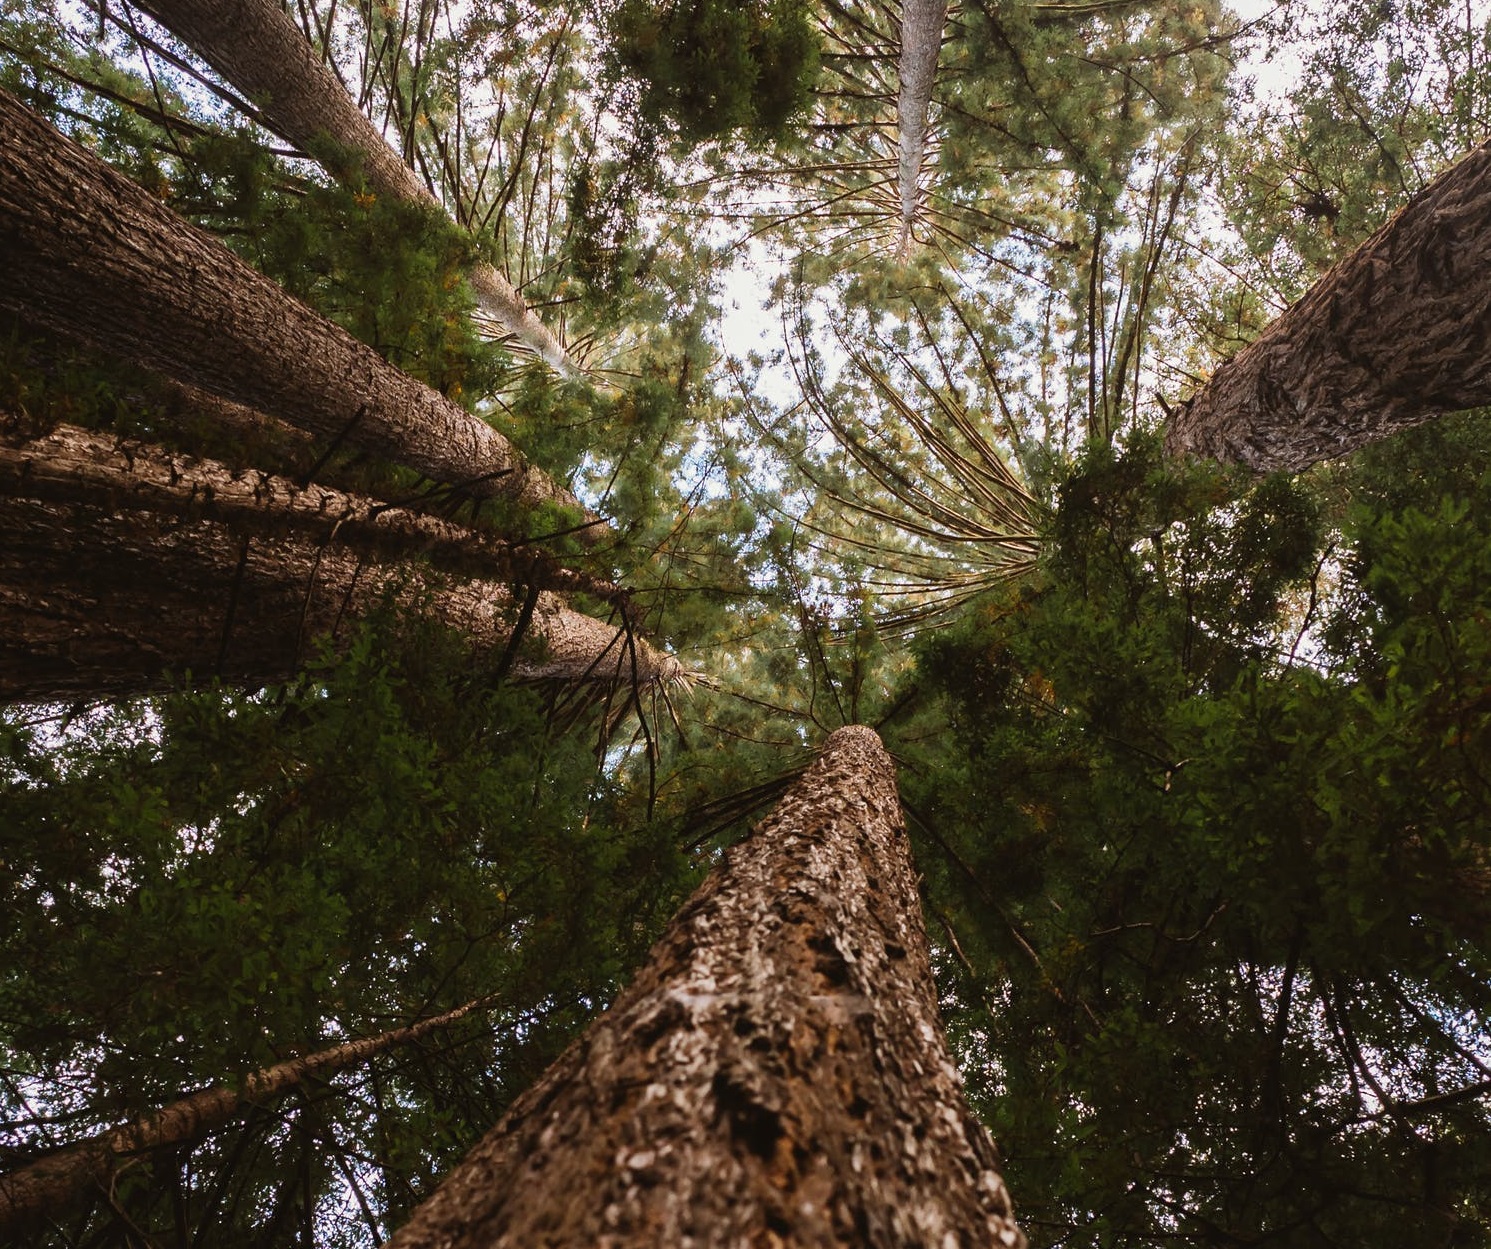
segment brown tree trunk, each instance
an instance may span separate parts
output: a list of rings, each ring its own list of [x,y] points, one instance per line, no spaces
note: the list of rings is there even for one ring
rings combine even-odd
[[[301,488],[277,478],[65,428],[42,439],[0,444],[0,685],[0,701],[42,701],[141,694],[165,688],[189,674],[252,686],[288,679],[315,653],[317,641],[345,634],[348,623],[388,605],[430,612],[467,635],[478,655],[506,657],[521,608],[505,583],[440,578],[423,561],[450,568],[603,592],[609,589],[470,531],[320,487]],[[623,685],[677,679],[679,663],[624,630],[572,611],[551,591],[539,593],[509,669],[514,676],[547,677],[555,660],[569,660],[574,679]]]
[[[1386,225],[1328,273],[1253,343],[1221,367],[1172,417],[1166,432],[1166,450],[1247,465],[1257,471],[1298,470],[1448,412],[1491,404],[1491,145],[1480,147],[1420,192]]]
[[[967,1107],[945,1044],[890,759],[872,730],[855,726],[834,732],[818,760],[682,909],[630,987],[515,1106],[392,1240],[389,1249],[623,1246],[1020,1246],[992,1140]]]
[[[0,91],[0,306],[67,336],[86,341],[183,382],[328,438],[340,439],[482,496],[505,495],[529,504],[551,501],[577,506],[572,496],[524,462],[504,436],[444,397],[394,368],[363,343],[300,303],[209,236],[178,218],[146,191],[64,137],[6,93]]]
[[[584,592],[613,602],[621,599],[619,587],[561,566],[534,544],[516,545],[488,531],[477,530],[405,508],[317,484],[306,485],[256,469],[234,469],[207,458],[178,453],[134,439],[61,424],[37,438],[0,434],[0,495],[67,504],[86,502],[104,508],[137,512],[150,511],[187,521],[216,521],[245,533],[275,538],[295,534],[323,544],[331,542],[370,559],[387,562],[419,558],[444,571],[510,584],[537,585],[544,589]]]
[[[346,1043],[249,1074],[240,1086],[226,1085],[200,1090],[128,1124],[64,1148],[0,1178],[0,1241],[17,1234],[41,1220],[56,1217],[95,1189],[107,1189],[123,1158],[142,1153],[195,1142],[220,1129],[252,1105],[273,1101],[308,1079],[324,1079],[404,1044],[409,1044],[494,1004],[494,997],[484,997],[442,1014],[374,1037]]]
[[[930,103],[946,18],[947,0],[902,0],[900,36],[898,111],[898,171],[897,178],[901,223],[897,249],[898,258],[903,262],[908,258],[912,241],[912,230],[918,207],[920,177],[924,158]]]
[[[142,0],[139,6],[204,58],[225,80],[256,104],[264,118],[290,143],[321,160],[339,178],[347,175],[346,153],[352,153],[369,187],[380,196],[436,205],[431,194],[356,105],[287,14],[274,0]],[[490,264],[482,263],[471,272],[472,285],[485,312],[508,333],[558,371],[573,376],[575,368],[555,335],[537,319],[508,280]]]

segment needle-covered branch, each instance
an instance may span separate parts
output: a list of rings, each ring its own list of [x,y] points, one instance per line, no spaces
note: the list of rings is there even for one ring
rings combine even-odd
[[[224,1084],[200,1090],[127,1124],[63,1148],[0,1178],[0,1238],[18,1234],[41,1220],[59,1217],[97,1188],[107,1189],[122,1164],[133,1156],[196,1142],[225,1126],[250,1107],[271,1102],[308,1081],[326,1079],[402,1045],[409,1044],[494,1005],[494,998],[484,997],[447,1012],[373,1037],[349,1042],[248,1074],[240,1084]]]

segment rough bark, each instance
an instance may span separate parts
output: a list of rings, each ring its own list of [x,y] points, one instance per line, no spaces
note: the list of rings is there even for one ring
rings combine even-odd
[[[1445,413],[1491,404],[1491,145],[1480,147],[1420,192],[1386,225],[1328,273],[1253,343],[1223,365],[1172,417],[1166,432],[1166,450],[1246,465],[1258,472],[1301,469]]]
[[[234,448],[242,446],[251,450],[241,462],[272,469],[258,457],[268,452],[270,458],[291,463],[290,474],[308,472],[322,457],[316,436],[283,421],[189,385],[153,374],[119,379],[100,400],[97,411],[169,426],[185,437],[206,437]],[[11,336],[9,349],[18,398],[14,405],[27,411],[27,423],[39,428],[54,417],[63,421],[76,414],[77,383],[73,376],[75,370],[99,364],[98,353],[90,347],[40,330],[20,318],[6,317],[0,320],[0,332]],[[9,431],[21,425],[14,412],[0,409],[0,430]]]
[[[390,1249],[547,1246],[915,1246],[1021,1245],[993,1143],[968,1109],[944,1040],[891,762],[872,729],[855,726],[833,733],[818,760],[682,909],[631,986],[516,1105],[391,1242]]]
[[[142,0],[139,6],[204,58],[224,79],[253,102],[270,125],[296,147],[321,159],[335,177],[347,176],[346,153],[352,153],[368,186],[379,196],[435,205],[437,201],[355,104],[295,24],[274,0]],[[489,263],[474,267],[470,280],[484,311],[507,332],[557,370],[572,376],[577,371],[557,338],[526,305],[512,284]]]
[[[0,434],[0,495],[126,511],[150,511],[188,521],[217,521],[247,535],[277,537],[295,534],[320,543],[331,542],[368,558],[388,562],[418,557],[443,571],[545,589],[586,592],[611,602],[621,600],[619,587],[561,566],[534,545],[516,545],[488,531],[477,530],[394,505],[317,484],[306,485],[256,469],[235,469],[207,458],[179,453],[133,439],[61,424],[39,438]]]
[[[253,1105],[271,1102],[309,1079],[325,1079],[400,1046],[409,1044],[491,1006],[496,999],[485,997],[445,1013],[370,1038],[349,1042],[249,1074],[239,1086],[225,1085],[200,1090],[128,1124],[73,1144],[0,1178],[0,1240],[20,1233],[41,1220],[56,1217],[95,1190],[107,1190],[122,1161],[133,1155],[198,1141],[219,1129]]]
[[[527,464],[501,434],[449,400],[394,368],[363,343],[303,305],[212,238],[181,220],[147,193],[0,91],[0,306],[68,337],[82,339],[191,386],[281,419],[324,438],[339,439],[484,497],[502,495],[530,504],[551,501],[577,506],[572,496]]]
[[[897,112],[898,140],[898,187],[901,225],[897,248],[899,258],[904,261],[909,254],[919,197],[919,183],[924,157],[930,104],[947,10],[947,0],[903,0],[900,32],[899,85]]]
[[[556,656],[570,658],[576,680],[623,684],[677,679],[679,663],[624,630],[576,613],[551,591],[539,592],[515,653],[508,651],[522,608],[507,585],[489,580],[459,581],[432,571],[427,560],[464,570],[496,564],[516,578],[575,578],[475,533],[319,487],[301,488],[279,479],[64,428],[43,440],[0,446],[0,639],[0,701],[47,701],[142,694],[169,687],[188,675],[254,686],[288,679],[315,653],[319,639],[345,637],[351,622],[388,606],[428,611],[468,636],[477,656],[507,661],[515,678],[547,679]],[[578,655],[578,639],[588,642],[591,651]]]

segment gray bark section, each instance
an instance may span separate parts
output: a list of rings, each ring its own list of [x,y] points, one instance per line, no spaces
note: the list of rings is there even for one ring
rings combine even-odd
[[[50,701],[144,694],[168,688],[188,675],[253,686],[289,679],[327,638],[335,645],[354,621],[391,604],[401,611],[428,611],[469,638],[477,659],[492,663],[507,652],[521,607],[506,585],[488,580],[459,581],[437,575],[410,551],[463,567],[504,556],[485,539],[421,517],[398,517],[365,500],[129,444],[110,446],[81,431],[64,431],[0,451],[0,676],[0,701]],[[679,663],[621,628],[575,612],[551,591],[540,592],[510,672],[515,678],[561,678],[622,685],[678,679]]]
[[[684,906],[628,990],[517,1104],[390,1243],[390,1249],[630,1246],[1021,1246],[993,1143],[968,1109],[945,1044],[890,758],[871,729],[853,726],[832,734],[819,758],[773,812]]]
[[[1173,416],[1166,432],[1166,450],[1246,465],[1256,471],[1298,470],[1448,412],[1491,404],[1491,147],[1477,149],[1418,194],[1391,221],[1334,268],[1254,342],[1222,366]]]
[[[63,136],[6,93],[0,91],[0,306],[67,336],[87,341],[187,384],[283,420],[324,438],[337,438],[483,496],[506,495],[529,505],[549,501],[578,506],[572,496],[523,461],[504,436],[457,405],[393,367],[347,332],[313,312],[207,235],[184,222],[145,191]]]
[[[139,6],[204,58],[213,69],[259,108],[264,118],[296,147],[323,160],[334,175],[342,177],[349,171],[337,163],[337,151],[355,153],[368,185],[375,193],[400,200],[438,205],[433,196],[362,113],[287,14],[272,0],[142,0]],[[480,264],[471,273],[472,285],[486,314],[560,373],[573,376],[575,369],[555,335],[539,321],[507,279],[490,264]]]
[[[274,1100],[310,1078],[324,1079],[402,1045],[409,1044],[493,1004],[489,996],[412,1025],[334,1047],[249,1074],[240,1086],[225,1085],[201,1090],[126,1125],[66,1147],[0,1179],[0,1237],[18,1235],[45,1219],[56,1219],[95,1190],[108,1191],[121,1163],[131,1155],[196,1142],[224,1126],[250,1106]]]
[[[903,262],[909,253],[919,198],[919,181],[924,158],[930,104],[947,10],[947,0],[903,0],[900,35],[898,114],[898,187],[901,224],[897,250]]]

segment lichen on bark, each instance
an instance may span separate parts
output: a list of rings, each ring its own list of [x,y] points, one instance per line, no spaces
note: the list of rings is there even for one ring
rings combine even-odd
[[[736,1246],[755,1245],[1022,1246],[992,1140],[970,1112],[944,1039],[891,761],[872,729],[850,726],[831,735],[820,756],[768,817],[683,907],[632,984],[487,1136],[390,1244],[390,1249],[526,1246]]]

